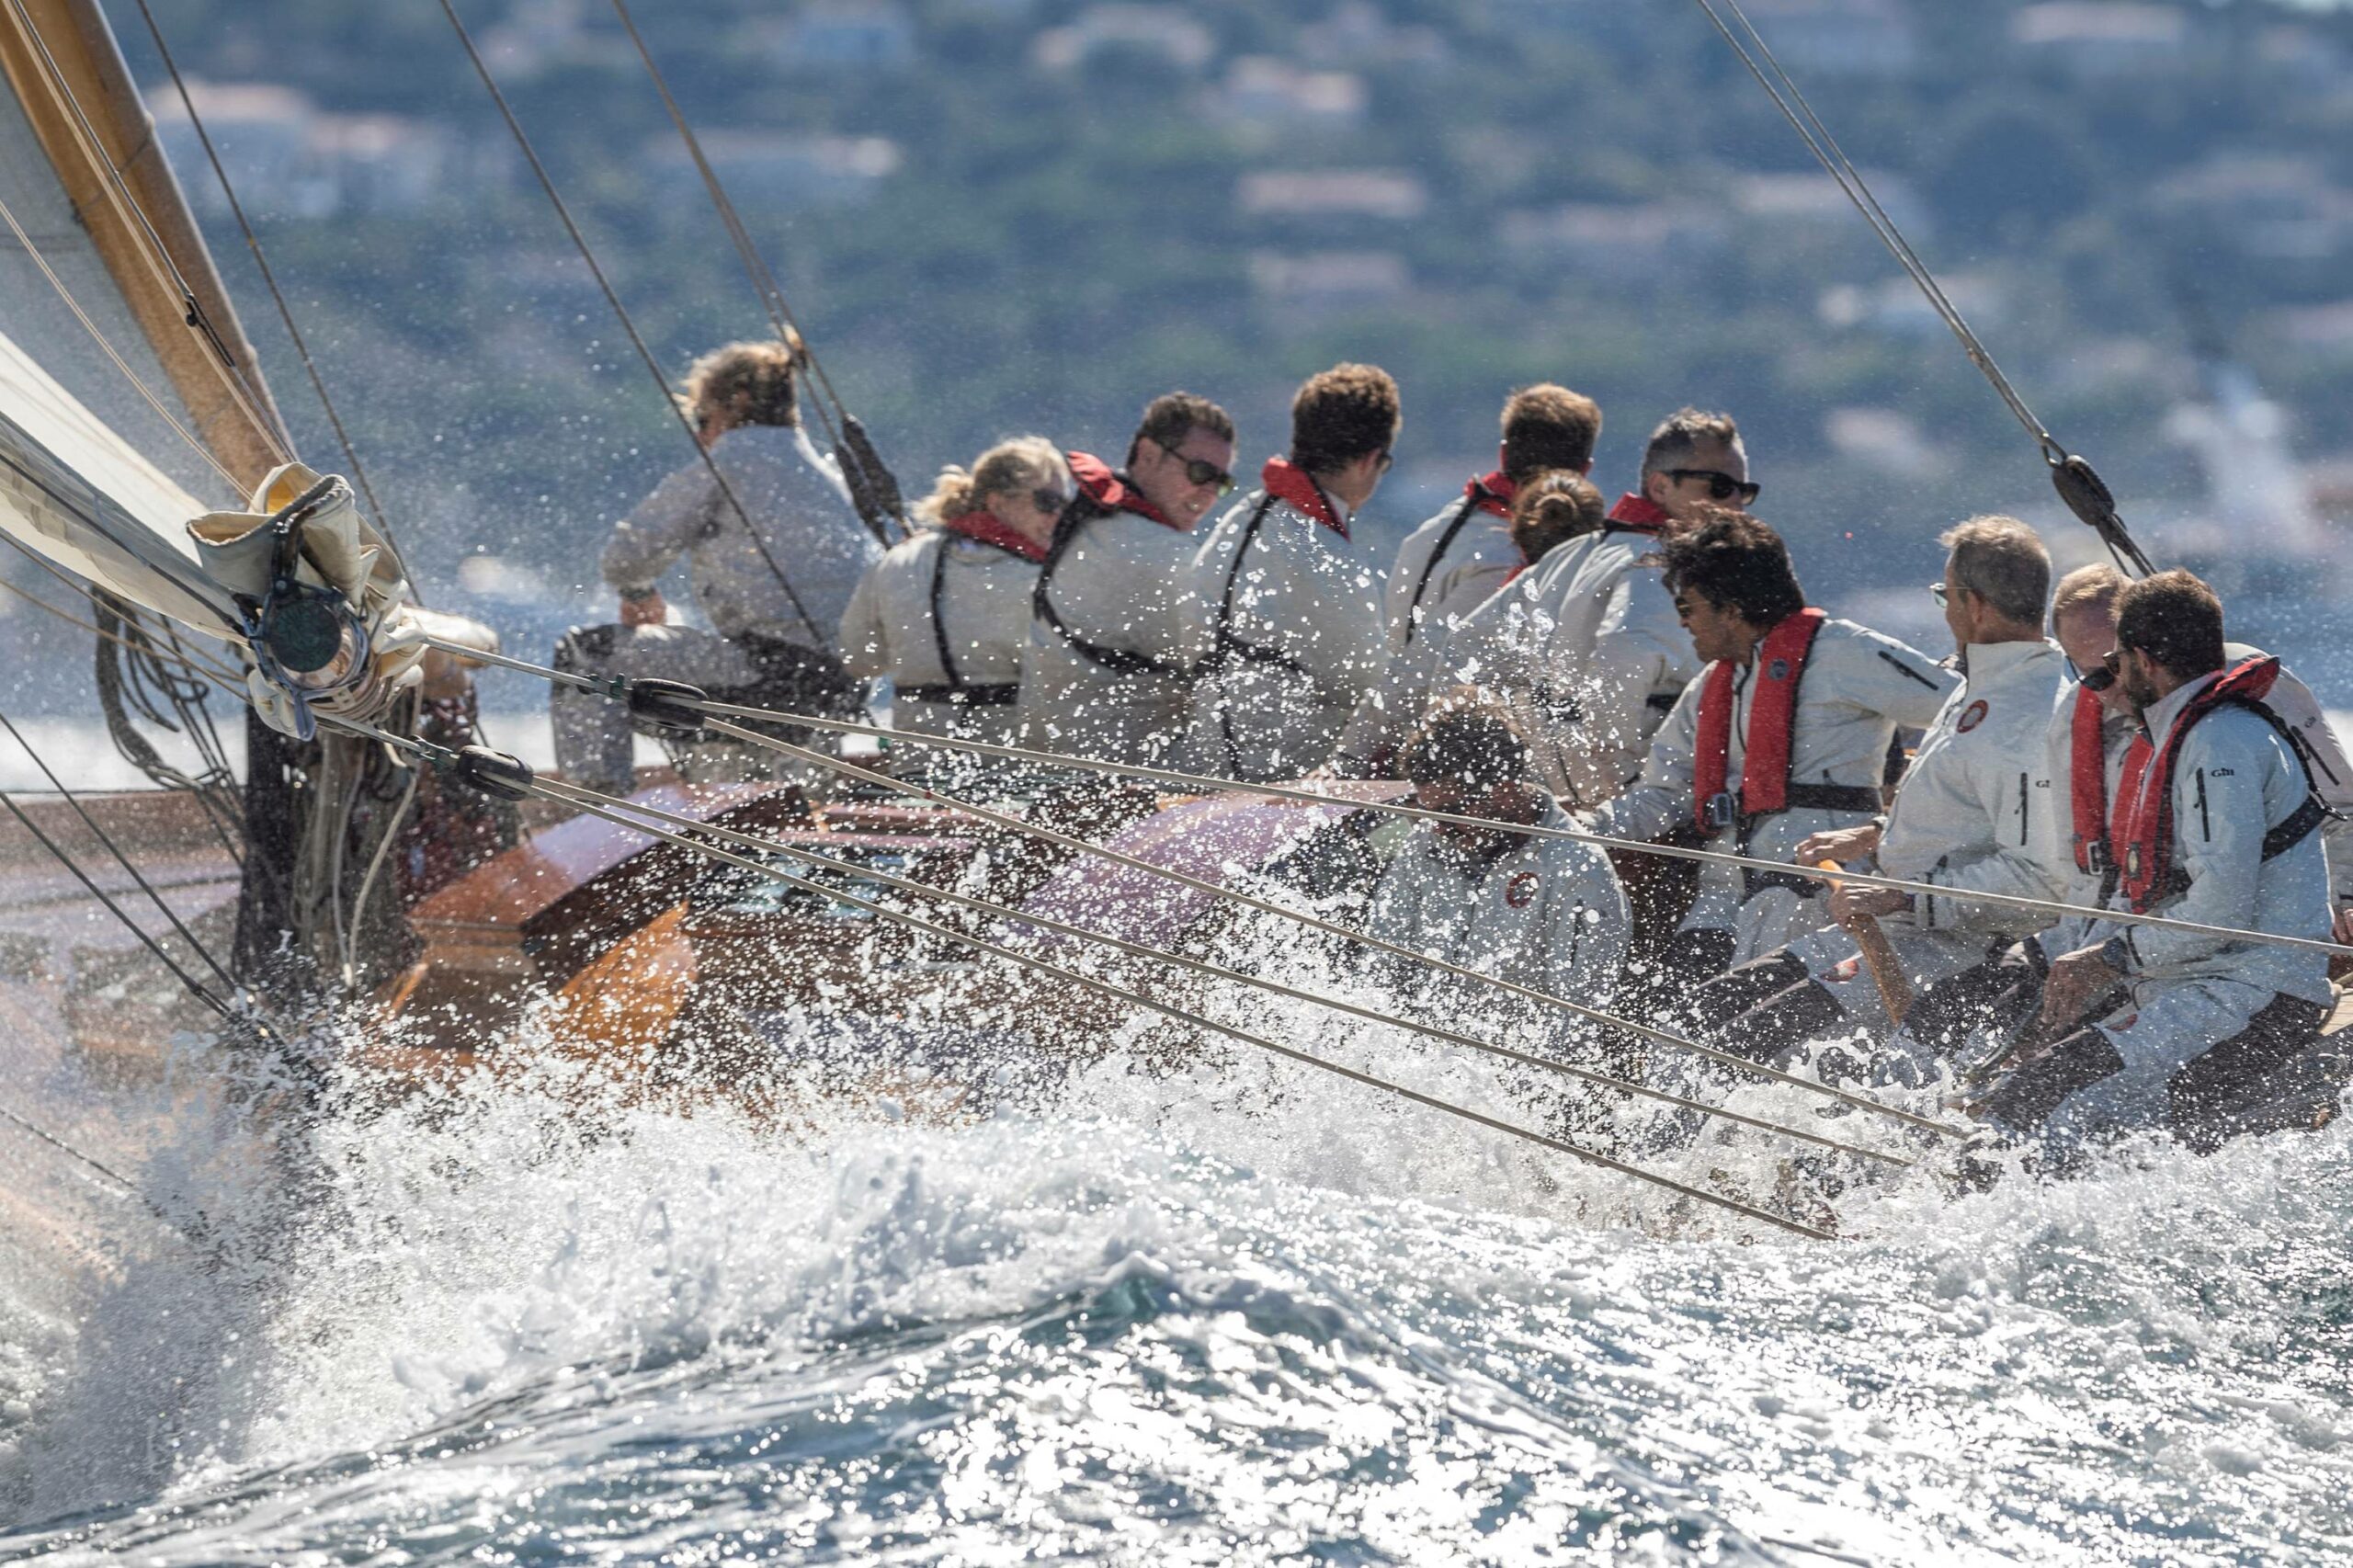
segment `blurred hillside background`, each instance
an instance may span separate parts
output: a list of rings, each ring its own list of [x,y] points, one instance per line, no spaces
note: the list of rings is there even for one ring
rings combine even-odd
[[[1238,415],[1245,468],[1280,449],[1296,380],[1340,358],[1381,362],[1403,382],[1407,419],[1396,472],[1368,515],[1393,537],[1491,460],[1497,403],[1513,384],[1554,378],[1597,396],[1608,416],[1597,479],[1623,488],[1649,425],[1682,402],[1730,409],[1748,432],[1762,514],[1790,535],[1815,596],[1847,608],[1903,603],[1925,628],[1936,530],[1969,512],[2009,508],[2064,530],[2031,446],[1694,6],[1676,0],[808,0],[644,1],[638,17],[832,375],[910,490],[999,436],[1032,429],[1115,457],[1139,405],[1173,385],[1216,396]],[[2039,414],[2102,468],[2136,525],[2197,541],[2215,503],[2184,421],[2233,364],[2275,404],[2304,500],[2324,521],[2353,517],[2353,14],[2331,6],[2120,0],[1747,0],[1747,8]],[[153,0],[430,598],[500,622],[528,653],[573,619],[608,618],[593,556],[610,520],[688,453],[509,141],[433,0]],[[765,319],[606,0],[461,0],[461,8],[634,314],[674,373],[703,347],[761,332]],[[322,467],[341,461],[137,17],[114,21],[288,414]]]

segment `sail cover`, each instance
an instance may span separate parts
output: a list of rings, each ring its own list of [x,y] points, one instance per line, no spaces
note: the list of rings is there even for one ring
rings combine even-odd
[[[207,583],[185,528],[191,518],[224,505],[238,505],[275,463],[276,411],[105,20],[88,0],[0,0],[0,199],[24,237],[0,222],[0,530],[59,565],[203,632],[231,636],[237,623],[228,593]],[[189,325],[191,301],[210,331]]]

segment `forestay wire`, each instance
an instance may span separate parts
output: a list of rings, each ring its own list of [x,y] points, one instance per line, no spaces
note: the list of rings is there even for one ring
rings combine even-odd
[[[808,611],[733,486],[700,439],[689,415],[672,394],[668,379],[608,277],[451,1],[438,2],[510,133],[608,304],[652,378],[664,403],[696,451],[704,467],[816,645],[825,646],[830,637]]]
[[[2039,449],[2063,503],[2098,535],[2127,574],[2149,574],[2154,569],[2118,517],[2112,494],[2086,459],[2070,452],[2034,414],[1881,202],[1736,0],[1694,0],[1913,282]],[[1737,33],[1718,6],[1737,21]]]

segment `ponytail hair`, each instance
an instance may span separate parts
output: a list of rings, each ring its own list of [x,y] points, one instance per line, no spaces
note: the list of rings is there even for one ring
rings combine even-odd
[[[1601,528],[1606,519],[1606,503],[1597,487],[1574,470],[1554,469],[1537,473],[1518,487],[1511,510],[1508,532],[1527,562],[1533,564],[1548,551],[1569,540]]]
[[[942,469],[931,493],[916,506],[917,520],[936,524],[979,509],[985,495],[1039,488],[1072,489],[1067,461],[1055,444],[1041,436],[1024,436],[1002,442],[982,453],[970,471],[954,464]]]

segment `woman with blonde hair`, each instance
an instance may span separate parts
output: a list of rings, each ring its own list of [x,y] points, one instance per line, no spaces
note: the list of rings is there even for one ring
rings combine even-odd
[[[552,664],[572,674],[679,679],[745,703],[796,711],[845,712],[855,706],[855,688],[829,642],[855,585],[881,547],[856,515],[835,459],[819,452],[799,422],[797,382],[801,358],[798,342],[750,341],[727,345],[696,360],[679,397],[705,454],[675,470],[613,529],[600,557],[601,577],[621,600],[618,623],[574,628],[558,642]],[[632,787],[632,743],[625,708],[559,682],[551,698],[557,762],[566,778],[605,792],[626,794]],[[656,585],[682,556],[709,631],[676,622]]]
[[[1063,453],[1043,437],[1029,435],[1003,442],[983,453],[969,471],[950,465],[917,509],[920,528],[877,561],[857,585],[842,622],[840,642],[848,670],[867,677],[889,676],[894,683],[893,723],[909,731],[997,740],[1010,738],[1024,645],[1029,636],[1033,586],[1057,522],[1077,492]]]

